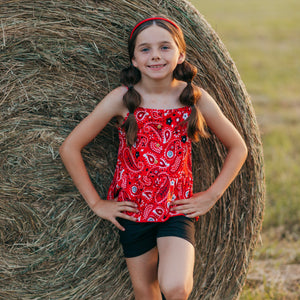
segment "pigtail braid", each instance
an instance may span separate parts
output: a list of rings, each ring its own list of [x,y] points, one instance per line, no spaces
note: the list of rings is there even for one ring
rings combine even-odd
[[[183,63],[178,65],[174,71],[174,77],[179,80],[187,82],[187,86],[183,90],[179,98],[180,102],[184,105],[192,108],[190,116],[187,120],[188,124],[188,136],[195,142],[199,141],[199,136],[205,137],[209,136],[206,130],[206,123],[204,118],[197,104],[201,96],[201,91],[199,87],[195,86],[192,82],[197,73],[197,68],[188,62],[184,61]]]
[[[141,102],[141,97],[139,93],[134,89],[134,84],[140,81],[141,77],[140,71],[131,64],[130,67],[126,68],[121,71],[120,79],[121,83],[125,85],[129,90],[124,94],[123,99],[124,104],[128,108],[129,112],[128,117],[122,126],[123,129],[125,130],[126,136],[127,145],[131,147],[135,142],[137,138],[137,134],[138,128],[136,120],[134,114],[135,109],[140,106]]]

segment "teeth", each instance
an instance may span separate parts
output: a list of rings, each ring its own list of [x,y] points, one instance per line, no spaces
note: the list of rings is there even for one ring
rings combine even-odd
[[[162,65],[159,65],[155,66],[150,66],[150,68],[160,68],[164,66]]]

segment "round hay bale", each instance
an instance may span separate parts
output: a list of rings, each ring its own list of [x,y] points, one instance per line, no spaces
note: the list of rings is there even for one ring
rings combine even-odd
[[[26,0],[2,0],[0,6],[1,18],[0,51],[0,98],[1,112],[0,125],[1,177],[0,188],[0,275],[0,299],[134,299],[127,270],[118,241],[117,229],[108,222],[95,217],[75,188],[58,155],[58,148],[68,134],[95,106],[109,91],[119,85],[119,70],[128,65],[127,46],[127,37],[134,24],[139,20],[154,14],[164,14],[176,20],[182,27],[186,37],[188,59],[199,68],[196,83],[208,91],[216,100],[227,117],[232,121],[247,143],[249,153],[246,163],[238,176],[214,208],[197,222],[195,278],[194,288],[190,299],[236,299],[243,285],[261,226],[264,203],[264,181],[262,148],[258,129],[251,102],[234,64],[226,49],[212,28],[189,2],[180,0],[118,0],[114,1],[70,0],[46,0],[42,1]],[[105,198],[115,167],[118,143],[116,131],[112,123],[82,152],[90,174],[101,197]],[[220,170],[226,151],[216,138],[212,137],[193,146],[193,165],[195,177],[195,192],[207,188]]]

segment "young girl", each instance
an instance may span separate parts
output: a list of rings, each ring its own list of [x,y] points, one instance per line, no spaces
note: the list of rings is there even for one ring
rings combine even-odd
[[[164,17],[153,17],[141,21],[132,29],[128,47],[131,66],[121,72],[121,86],[110,92],[97,106],[92,113],[79,124],[71,133],[60,148],[61,157],[76,186],[94,213],[101,218],[109,220],[119,229],[121,242],[132,282],[136,299],[147,300],[162,299],[161,293],[168,299],[187,299],[193,287],[194,245],[194,219],[209,211],[234,179],[246,159],[247,151],[245,144],[238,132],[222,113],[213,98],[204,90],[191,83],[198,70],[186,61],[186,46],[182,32],[176,23]],[[109,190],[107,200],[101,199],[91,182],[81,155],[82,148],[95,138],[98,134],[113,117],[120,119],[118,159],[114,178]],[[206,126],[216,135],[228,150],[222,170],[211,186],[207,190],[193,194],[193,184],[191,160],[191,142],[196,142],[202,137],[207,137]]]

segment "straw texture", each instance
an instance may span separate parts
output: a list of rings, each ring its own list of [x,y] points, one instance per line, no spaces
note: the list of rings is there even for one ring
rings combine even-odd
[[[119,70],[128,65],[127,48],[127,38],[131,29],[138,20],[156,14],[163,14],[171,17],[181,25],[185,34],[188,47],[187,55],[190,61],[198,67],[197,83],[208,91],[216,100],[227,117],[232,121],[247,143],[249,153],[246,163],[236,179],[214,208],[197,223],[197,241],[194,289],[190,299],[237,299],[244,282],[261,226],[264,203],[264,180],[262,146],[256,121],[251,102],[230,55],[214,31],[201,15],[186,1],[172,0],[118,0],[114,1],[68,0],[37,1],[31,0],[2,0],[0,6],[1,23],[0,34],[0,232],[0,299],[133,299],[129,277],[118,241],[117,230],[108,222],[95,217],[76,190],[58,155],[58,148],[68,134],[94,107],[110,90],[119,85]],[[111,123],[82,153],[92,179],[101,197],[105,198],[115,167],[118,142],[115,126]],[[213,136],[208,140],[204,140],[193,147],[193,163],[196,192],[208,187],[219,172],[226,152],[218,140]]]

